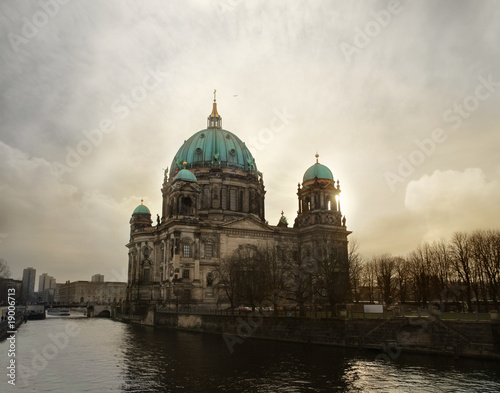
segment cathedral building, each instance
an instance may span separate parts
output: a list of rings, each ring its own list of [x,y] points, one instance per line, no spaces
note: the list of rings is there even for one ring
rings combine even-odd
[[[339,273],[344,281],[348,281],[347,237],[351,232],[346,230],[345,219],[341,213],[339,199],[340,187],[329,168],[319,163],[317,153],[315,163],[306,170],[297,191],[298,201],[298,211],[293,227],[289,227],[283,214],[276,226],[269,225],[265,218],[265,189],[262,175],[250,151],[237,135],[222,128],[222,120],[214,97],[213,108],[207,120],[207,128],[197,132],[184,142],[173,159],[170,170],[166,170],[161,190],[162,202],[161,218],[158,214],[154,226],[150,210],[142,203],[133,211],[130,223],[130,240],[127,245],[129,265],[128,273],[127,302],[132,311],[138,305],[171,303],[182,298],[186,301],[215,307],[219,302],[217,294],[215,270],[221,262],[243,247],[254,247],[265,243],[288,248],[302,243],[305,250],[314,248],[319,239],[328,239],[340,252],[343,267]]]

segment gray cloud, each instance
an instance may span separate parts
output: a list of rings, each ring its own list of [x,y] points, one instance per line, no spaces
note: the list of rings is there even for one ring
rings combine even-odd
[[[401,1],[401,11],[347,63],[341,48],[342,42],[353,43],[358,30],[375,20],[374,14],[388,9],[388,1],[372,1],[360,3],[323,1],[244,2],[210,1],[126,3],[114,1],[88,3],[72,1],[60,6],[34,36],[13,48],[11,34],[22,36],[25,20],[31,21],[43,8],[36,2],[1,2],[0,7],[0,119],[0,256],[8,260],[14,275],[19,277],[24,267],[32,265],[62,281],[88,278],[98,272],[110,278],[127,263],[128,219],[142,197],[155,215],[161,209],[161,176],[184,140],[204,126],[210,110],[212,89],[216,88],[223,125],[247,143],[270,124],[276,110],[293,114],[283,131],[275,134],[255,152],[258,167],[264,174],[267,192],[267,220],[275,225],[283,208],[290,222],[296,217],[296,186],[319,150],[321,160],[341,182],[343,210],[363,252],[404,252],[420,242],[472,224],[491,228],[497,210],[494,205],[482,207],[493,212],[475,223],[456,213],[451,220],[440,210],[431,213],[447,225],[419,219],[423,213],[404,203],[416,195],[427,201],[425,181],[447,171],[490,184],[498,179],[497,159],[499,90],[491,94],[456,130],[443,120],[443,113],[473,93],[481,75],[500,82],[498,44],[500,12],[497,2],[438,1]],[[427,138],[436,127],[445,128],[448,138],[392,192],[383,176],[386,171],[397,171],[398,156],[407,157],[416,149],[414,140]],[[71,171],[59,176],[54,172],[54,161],[67,165],[68,149],[74,149],[105,119],[110,119],[114,126]],[[163,73],[156,87],[148,90],[143,101],[123,104],[154,70]],[[128,116],[116,112],[116,101],[128,107]]]

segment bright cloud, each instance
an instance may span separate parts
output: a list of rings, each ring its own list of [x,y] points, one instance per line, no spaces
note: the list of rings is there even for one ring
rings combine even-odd
[[[456,231],[468,231],[488,227],[493,227],[500,222],[500,210],[497,203],[500,199],[500,183],[496,180],[488,180],[482,169],[478,168],[468,168],[462,171],[453,170],[441,171],[436,171],[431,175],[424,175],[418,180],[409,182],[406,189],[405,206],[411,211],[420,215],[427,228],[426,240],[436,240],[431,237],[452,233]]]

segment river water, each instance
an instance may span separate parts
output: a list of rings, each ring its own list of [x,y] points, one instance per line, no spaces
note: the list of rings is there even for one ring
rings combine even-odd
[[[53,317],[40,321],[29,321],[18,329],[15,342],[16,386],[10,385],[5,371],[9,360],[8,353],[10,342],[0,342],[0,365],[4,371],[0,379],[0,392],[198,392],[203,393],[222,392],[500,392],[500,362],[459,359],[421,355],[401,355],[391,362],[376,360],[377,352],[368,352],[332,347],[314,346],[250,339],[234,345],[234,353],[230,352],[222,336],[217,335],[157,329],[126,324],[107,319],[87,318],[73,315],[69,317]]]

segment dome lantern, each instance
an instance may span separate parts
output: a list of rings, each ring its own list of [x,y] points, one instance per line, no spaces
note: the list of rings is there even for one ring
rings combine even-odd
[[[207,128],[222,128],[222,119],[220,115],[219,115],[217,111],[216,95],[216,91],[214,88],[214,97],[213,108],[212,112],[208,118],[207,119]]]

